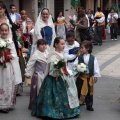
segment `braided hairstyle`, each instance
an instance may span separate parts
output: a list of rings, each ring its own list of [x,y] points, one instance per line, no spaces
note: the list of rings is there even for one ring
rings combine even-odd
[[[0,6],[1,6],[5,9],[5,13],[8,19],[10,24],[11,24],[12,28],[11,29],[13,38],[13,42],[14,42],[17,54],[18,54],[18,47],[17,36],[15,31],[16,31],[18,26],[13,23],[10,17],[6,7],[4,3],[1,1],[0,2]]]

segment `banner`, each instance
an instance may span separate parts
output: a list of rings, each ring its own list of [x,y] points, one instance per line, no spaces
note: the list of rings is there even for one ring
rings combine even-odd
[[[80,0],[71,0],[71,6],[75,8],[76,7],[80,6]]]

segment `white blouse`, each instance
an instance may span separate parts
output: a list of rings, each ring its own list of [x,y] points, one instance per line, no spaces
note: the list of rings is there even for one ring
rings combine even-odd
[[[53,71],[55,70],[54,66],[54,62],[57,61],[62,60],[62,59],[66,61],[65,57],[63,52],[59,53],[55,51],[51,57],[50,58],[48,62],[50,63],[49,75],[54,76],[52,77],[56,77],[56,73]]]

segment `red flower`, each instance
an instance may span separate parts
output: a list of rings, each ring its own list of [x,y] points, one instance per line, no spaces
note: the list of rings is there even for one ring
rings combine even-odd
[[[66,64],[62,69],[64,73],[64,74],[68,75],[69,74],[66,68]]]

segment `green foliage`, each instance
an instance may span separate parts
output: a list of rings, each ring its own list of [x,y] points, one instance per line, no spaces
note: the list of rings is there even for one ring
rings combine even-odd
[[[76,7],[80,5],[80,0],[71,0],[71,5],[72,7]]]
[[[23,44],[23,40],[21,36],[19,36],[18,35],[17,40],[21,45]]]
[[[114,8],[115,12],[118,13],[119,12],[118,8],[118,4],[112,4],[112,8]]]
[[[63,60],[61,60],[56,63],[58,64],[54,64],[54,68],[59,69],[63,68],[65,65],[65,61]]]

